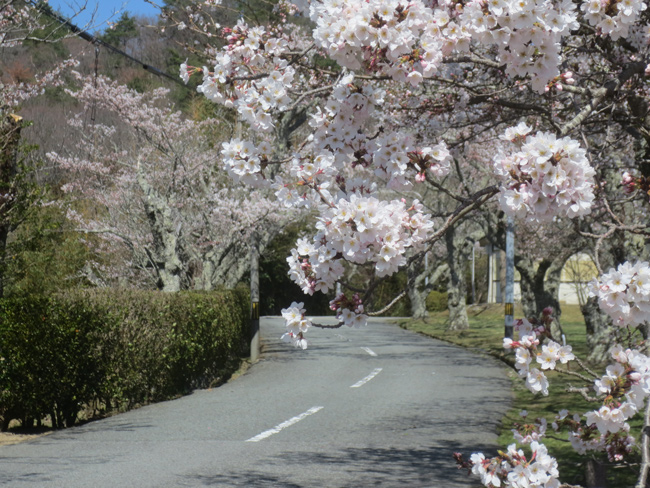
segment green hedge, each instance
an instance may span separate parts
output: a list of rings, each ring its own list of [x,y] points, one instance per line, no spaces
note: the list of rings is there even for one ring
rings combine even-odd
[[[168,293],[120,289],[98,289],[69,291],[48,297],[0,299],[0,419],[4,430],[11,419],[19,419],[27,426],[49,415],[55,427],[72,426],[83,408],[91,408],[101,413],[113,410],[125,410],[141,404],[172,398],[198,388],[211,386],[225,379],[235,370],[246,351],[250,310],[248,290],[244,289],[203,292]]]
[[[448,309],[447,296],[447,292],[442,292],[434,290],[429,293],[426,299],[426,307],[427,311],[432,312],[440,312],[444,311]]]

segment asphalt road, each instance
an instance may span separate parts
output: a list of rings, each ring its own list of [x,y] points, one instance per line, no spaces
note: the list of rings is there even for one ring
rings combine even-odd
[[[457,450],[469,454],[479,449],[494,453],[497,423],[509,404],[509,385],[502,367],[495,361],[401,329],[384,321],[374,320],[364,329],[311,330],[312,346],[303,352],[279,341],[282,327],[279,319],[263,318],[261,326],[264,348],[262,360],[237,379],[216,389],[197,391],[191,395],[52,434],[17,445],[0,447],[0,486],[19,487],[236,487],[422,487],[451,488],[477,486],[465,473],[456,469],[451,454]]]

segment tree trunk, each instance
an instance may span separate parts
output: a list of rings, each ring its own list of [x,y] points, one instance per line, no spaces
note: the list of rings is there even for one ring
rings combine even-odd
[[[153,246],[148,252],[149,258],[153,265],[158,279],[158,288],[167,292],[176,292],[181,290],[181,283],[182,261],[180,257],[180,229],[175,228],[171,209],[167,202],[147,181],[142,171],[138,167],[138,182],[144,194],[143,202],[149,222],[151,234],[153,238]]]
[[[455,242],[455,228],[451,226],[445,235],[447,250],[447,257],[449,269],[449,278],[447,290],[448,294],[449,326],[449,330],[464,330],[469,328],[469,322],[466,307],[466,285],[463,265],[467,256],[463,251],[464,243]]]
[[[435,268],[433,272],[429,272],[419,261],[408,269],[408,287],[407,291],[411,305],[411,317],[423,319],[428,316],[428,311],[426,307],[426,299],[430,292],[435,288],[437,283],[442,279],[448,278],[449,267],[447,263],[438,264]],[[428,283],[425,283],[428,276]]]
[[[416,265],[409,268],[407,272],[408,274],[409,285],[407,291],[411,306],[411,317],[418,319],[424,319],[429,315],[426,306],[426,298],[429,292],[424,282],[428,271],[422,266]],[[423,272],[417,274],[417,272],[423,270]]]
[[[561,283],[561,274],[565,263],[569,256],[566,256],[559,256],[551,262],[545,275],[542,279],[542,283],[541,287],[543,290],[539,296],[536,295],[536,301],[538,310],[542,311],[549,307],[553,309],[553,321],[551,324],[551,335],[559,341],[563,334],[560,320],[561,310],[559,299],[559,291]]]
[[[600,311],[597,297],[590,297],[582,307],[581,305],[581,311],[585,322],[587,335],[586,337],[589,354],[587,357],[587,361],[596,363],[604,361],[609,358],[609,351],[616,341],[612,333],[613,329],[608,316]]]
[[[586,488],[607,488],[606,470],[606,466],[598,461],[594,459],[588,459],[585,468],[585,474]]]
[[[547,259],[543,259],[536,268],[532,260],[525,258],[516,258],[516,267],[520,275],[520,286],[522,290],[522,303],[524,307],[524,311],[527,317],[538,317],[544,309],[551,306],[554,310],[554,315],[559,318],[561,314],[561,310],[559,302],[559,290],[561,279],[561,270],[566,260],[563,256],[559,256],[552,261]]]
[[[237,236],[227,246],[223,246],[214,249],[199,258],[201,262],[201,271],[194,283],[193,288],[199,290],[211,290],[218,286],[233,287],[242,280],[250,268],[250,254],[248,244],[244,236]],[[257,230],[257,246],[261,256],[272,239],[280,229],[279,227],[271,227],[267,224],[265,229]]]
[[[534,267],[532,261],[526,259],[516,258],[516,268],[520,276],[520,284],[521,300],[524,317],[529,318],[535,317],[538,315],[534,289]]]
[[[524,314],[528,318],[538,318],[546,307],[552,307],[554,320],[551,326],[551,332],[554,338],[559,339],[562,334],[562,329],[560,324],[561,310],[559,299],[559,293],[561,282],[561,275],[563,267],[566,261],[574,251],[569,249],[567,252],[557,256],[553,260],[543,259],[536,268],[531,259],[523,257],[516,257],[515,264],[520,276],[520,284]]]

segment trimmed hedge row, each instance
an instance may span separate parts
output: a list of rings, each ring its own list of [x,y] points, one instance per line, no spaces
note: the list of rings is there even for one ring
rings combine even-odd
[[[246,353],[250,312],[248,290],[240,288],[234,290],[171,293],[118,289],[74,290],[47,297],[16,298],[0,300],[0,425],[5,431],[11,419],[19,419],[27,427],[49,415],[56,428],[73,425],[82,409],[89,409],[100,415],[113,410],[125,410],[139,405],[175,397],[197,388],[208,387],[227,379],[238,366],[241,357]]]
[[[440,312],[448,310],[448,299],[447,292],[442,292],[434,290],[427,295],[426,301],[426,307],[427,311],[432,312]]]

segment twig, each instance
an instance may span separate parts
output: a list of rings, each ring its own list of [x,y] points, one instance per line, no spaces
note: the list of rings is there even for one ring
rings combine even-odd
[[[564,374],[577,377],[583,380],[588,383],[590,383],[594,380],[591,378],[589,378],[584,375],[580,373],[564,369],[555,368],[555,371]]]
[[[404,290],[391,301],[390,303],[380,310],[373,312],[369,312],[368,315],[371,316],[376,316],[381,314],[387,311],[388,310],[406,295],[406,290]]]
[[[587,366],[586,366],[582,360],[575,356],[574,360],[579,364],[582,369],[592,375],[594,379],[601,377],[597,374]]]
[[[591,402],[596,402],[600,401],[597,398],[589,396],[587,392],[590,390],[586,387],[579,387],[581,388],[569,386],[564,390],[570,393],[579,393],[586,401]]]

